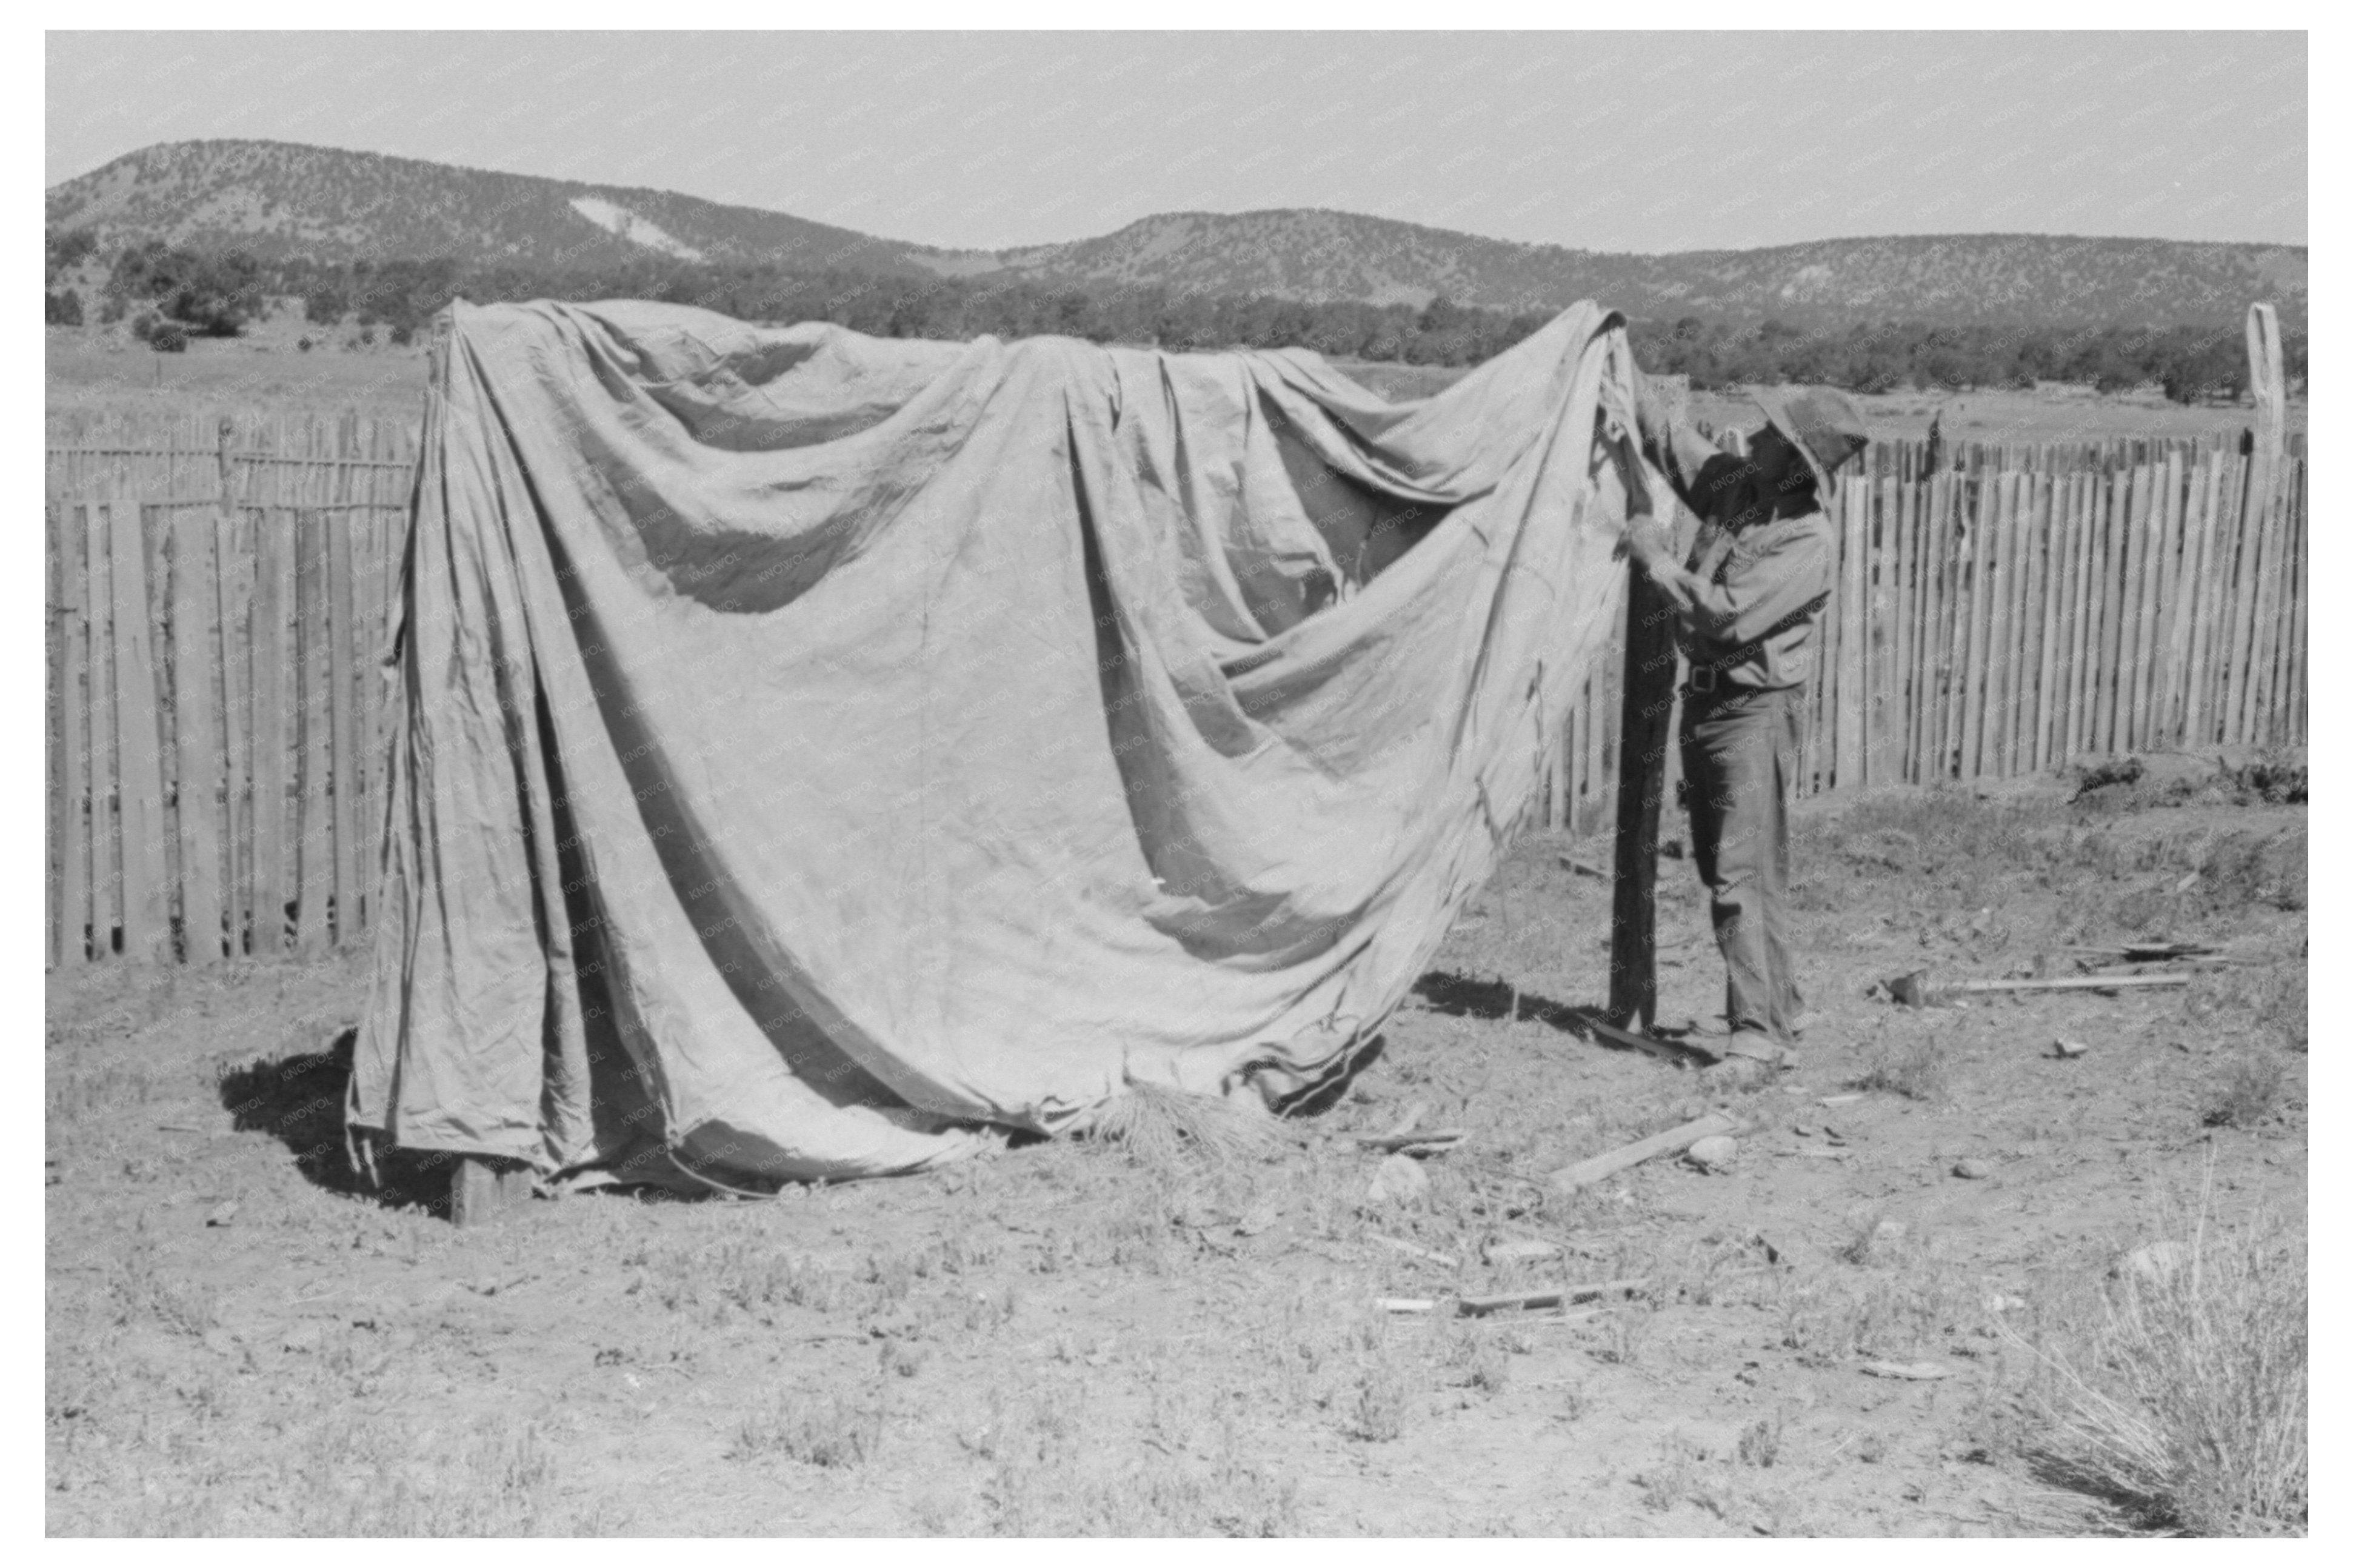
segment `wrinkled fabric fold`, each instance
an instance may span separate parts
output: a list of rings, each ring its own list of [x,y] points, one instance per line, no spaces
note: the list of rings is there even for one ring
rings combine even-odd
[[[1008,1131],[1066,1131],[1133,1083],[1279,1100],[1338,1069],[1398,1004],[1515,825],[1621,595],[1626,446],[1608,432],[1630,366],[1617,318],[1583,304],[1432,399],[1389,405],[1303,352],[1170,355],[1052,338],[964,345],[874,341],[824,324],[764,329],[681,306],[455,306],[440,340],[406,566],[381,921],[348,1118],[395,1146],[510,1157],[554,1171],[669,1156],[718,1177],[835,1178],[909,1171],[989,1148]]]

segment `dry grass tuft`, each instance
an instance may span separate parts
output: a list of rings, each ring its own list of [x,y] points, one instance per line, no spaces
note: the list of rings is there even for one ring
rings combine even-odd
[[[1861,1090],[1890,1092],[1922,1103],[1936,1100],[1945,1094],[1948,1079],[1948,1064],[1939,1041],[1924,1037],[1899,1045],[1883,1042],[1874,1047],[1862,1075],[1852,1080],[1851,1087]]]
[[[1153,1169],[1169,1170],[1191,1160],[1220,1164],[1261,1161],[1287,1148],[1293,1141],[1282,1126],[1263,1111],[1227,1100],[1188,1093],[1143,1082],[1130,1082],[1123,1094],[1102,1106],[1088,1131],[1091,1137],[1120,1145],[1134,1163]]]
[[[2252,1131],[2270,1119],[2282,1101],[2286,1075],[2280,1061],[2266,1053],[2240,1058],[2233,1065],[2229,1076],[2212,1090],[2202,1110],[2201,1120],[2206,1126],[2228,1126]]]
[[[2171,1268],[2124,1268],[2094,1310],[2062,1326],[2055,1342],[2031,1347],[2049,1372],[2032,1392],[2027,1453],[2046,1476],[2105,1506],[2118,1527],[2203,1536],[2303,1534],[2308,1519],[2308,1251],[2299,1234],[2264,1215],[2228,1234],[2211,1227],[2203,1205],[2185,1256]]]
[[[832,1397],[817,1399],[788,1390],[774,1395],[767,1404],[743,1417],[726,1457],[751,1460],[774,1452],[818,1468],[843,1468],[865,1463],[880,1447],[885,1413],[880,1395],[868,1399]]]

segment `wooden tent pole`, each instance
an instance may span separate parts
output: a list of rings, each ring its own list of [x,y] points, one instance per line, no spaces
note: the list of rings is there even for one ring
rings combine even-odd
[[[1677,658],[1671,601],[1639,564],[1630,564],[1621,703],[1613,893],[1609,1019],[1615,1026],[1648,1028],[1654,1020],[1657,1002],[1655,893],[1659,830],[1672,720]]]

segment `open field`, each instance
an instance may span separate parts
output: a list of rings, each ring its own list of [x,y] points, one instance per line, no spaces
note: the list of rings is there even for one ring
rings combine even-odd
[[[91,329],[47,329],[48,404],[53,412],[85,407],[164,408],[252,404],[321,412],[353,407],[387,412],[421,407],[427,371],[422,345],[346,347],[354,330],[307,327],[297,315],[282,313],[255,324],[243,340],[195,340],[185,354],[158,354],[118,334]],[[1879,438],[1922,439],[1941,410],[1945,439],[1991,444],[2087,441],[2121,437],[2234,437],[2253,421],[2252,406],[2171,405],[2154,388],[2105,396],[2085,387],[2050,384],[2035,391],[1905,392],[1859,398]],[[1464,374],[1461,369],[1343,362],[1339,368],[1388,397],[1427,396]],[[1753,405],[1735,397],[1702,393],[1692,403],[1694,416],[1720,426],[1751,427],[1761,420]],[[2286,408],[2285,427],[2292,435],[2306,429],[2307,405],[2299,399]],[[306,334],[321,344],[306,353],[294,346]]]
[[[1349,1093],[1253,1154],[1082,1141],[1035,1145],[942,1173],[733,1203],[575,1194],[462,1233],[424,1209],[356,1190],[341,1151],[342,1037],[357,1018],[362,962],[53,975],[47,1002],[47,1510],[51,1532],[1988,1534],[2143,1529],[2301,1530],[2306,1108],[2306,808],[2155,777],[2072,802],[2052,780],[1809,802],[1798,847],[1799,957],[1815,1016],[1798,1072],[1752,1089],[1588,1044],[1567,1025],[1606,991],[1609,884],[1563,864],[1606,859],[1606,844],[1527,837],[1464,917]],[[2076,992],[1911,1012],[1864,993],[1907,969],[1990,976],[2075,965],[2068,946],[2159,937],[2211,941],[2237,961],[2175,990]],[[1722,1105],[1752,1126],[1728,1172],[1658,1161],[1566,1197],[1542,1173]],[[1661,868],[1662,1019],[1707,1025],[1722,984],[1689,867]],[[2154,1422],[2156,1478],[2140,1494],[2084,1462],[2062,1365]],[[2235,1281],[2226,1350],[2275,1352],[2230,1399],[2147,1350],[2182,1343],[2191,1279]],[[2165,1435],[2225,1407],[2262,1419],[2261,1477],[2179,1473]],[[1356,1146],[1413,1109],[1467,1141],[1420,1165],[1429,1189],[1400,1203],[1370,1194],[1380,1157]],[[1567,1312],[1456,1318],[1457,1294],[1628,1279],[1643,1283]],[[2110,1383],[2100,1348],[2127,1332],[2153,1386]],[[2195,1247],[2201,1268],[2165,1272],[2160,1253],[2108,1278],[2134,1248],[2162,1240]],[[1866,1375],[1865,1363],[1930,1363],[1928,1379]],[[1429,1313],[1384,1313],[1382,1297],[1432,1300]]]
[[[244,339],[193,339],[185,353],[162,354],[115,332],[68,328],[47,329],[47,406],[52,415],[81,410],[206,412],[251,405],[328,415],[348,409],[421,415],[426,384],[427,353],[422,344],[396,348],[381,342],[366,349],[342,346],[350,332],[303,327],[298,317],[275,317],[254,325]],[[306,333],[317,335],[322,344],[305,353],[294,345]]]
[[[1877,440],[1923,439],[1940,413],[1945,440],[1989,444],[2096,441],[2116,438],[2233,437],[2254,422],[2252,405],[2170,404],[2154,385],[2127,394],[2104,395],[2082,385],[2049,382],[2034,390],[1987,389],[1963,392],[1910,390],[1857,396]],[[1341,362],[1344,372],[1391,399],[1428,396],[1466,374],[1457,368]],[[1752,428],[1763,421],[1755,405],[1737,395],[1719,392],[1694,394],[1690,407],[1694,417],[1719,428]],[[2294,435],[2306,430],[2307,405],[2299,398],[2286,405],[2284,428]]]

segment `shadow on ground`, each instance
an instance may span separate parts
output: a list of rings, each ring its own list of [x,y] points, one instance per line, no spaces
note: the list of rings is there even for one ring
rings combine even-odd
[[[1433,1012],[1494,1021],[1524,1019],[1542,1023],[1591,1044],[1612,1049],[1634,1049],[1604,1031],[1611,1024],[1606,1009],[1597,1005],[1565,1003],[1494,980],[1479,980],[1443,970],[1426,973],[1416,984],[1413,993]],[[1652,1025],[1647,1032],[1655,1038],[1672,1042],[1682,1039],[1686,1031]]]
[[[351,1077],[356,1030],[345,1029],[324,1049],[260,1060],[226,1074],[220,1081],[219,1099],[237,1131],[266,1132],[288,1148],[304,1178],[320,1188],[366,1199],[390,1208],[422,1207],[447,1217],[451,1160],[448,1155],[392,1150],[378,1153],[375,1181],[355,1167],[345,1142],[343,1114]]]

